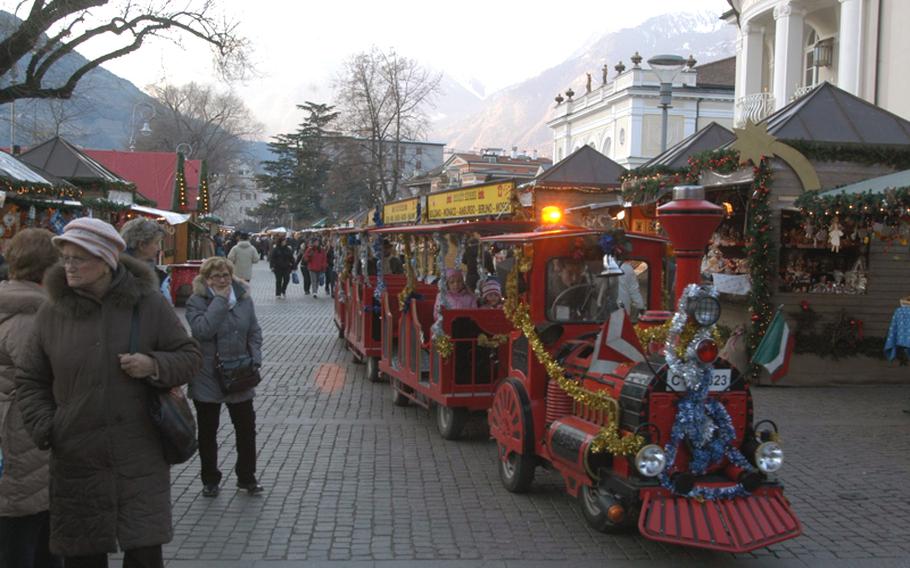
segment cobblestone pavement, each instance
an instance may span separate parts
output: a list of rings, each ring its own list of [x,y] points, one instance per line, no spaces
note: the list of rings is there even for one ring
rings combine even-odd
[[[778,421],[788,458],[782,476],[789,497],[805,529],[802,537],[740,557],[686,549],[648,541],[636,535],[608,536],[589,530],[574,501],[563,492],[560,476],[540,469],[530,495],[513,495],[502,489],[495,466],[496,450],[480,422],[472,425],[465,440],[449,443],[440,438],[428,413],[415,407],[401,408],[392,405],[388,384],[370,384],[336,335],[329,298],[304,297],[301,285],[290,285],[287,299],[275,299],[272,275],[259,263],[253,281],[258,316],[265,334],[265,378],[255,397],[258,427],[258,474],[267,491],[257,498],[235,491],[233,433],[226,411],[222,416],[220,461],[226,478],[219,498],[202,498],[198,458],[173,470],[175,540],[164,548],[169,567],[414,566],[539,567],[570,566],[910,566],[910,416],[900,411],[910,406],[910,387],[755,389],[757,416]]]

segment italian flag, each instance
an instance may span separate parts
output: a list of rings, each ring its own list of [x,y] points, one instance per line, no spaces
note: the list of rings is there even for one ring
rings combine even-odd
[[[775,382],[786,375],[794,346],[795,337],[791,334],[781,309],[778,309],[769,327],[757,348],[751,362],[762,366],[769,372],[771,381]]]

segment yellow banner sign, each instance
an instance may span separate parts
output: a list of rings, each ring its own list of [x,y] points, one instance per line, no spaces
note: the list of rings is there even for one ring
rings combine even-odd
[[[512,196],[515,186],[515,182],[509,182],[489,184],[427,195],[427,212],[429,220],[438,220],[483,217],[504,214],[512,214]]]
[[[418,222],[416,221],[419,198],[413,198],[394,202],[384,205],[383,212],[383,224],[412,223]]]

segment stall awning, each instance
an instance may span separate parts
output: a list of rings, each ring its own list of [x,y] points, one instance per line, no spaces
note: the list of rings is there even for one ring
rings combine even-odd
[[[866,193],[882,193],[889,189],[906,187],[910,187],[910,169],[898,172],[865,180],[849,185],[819,193],[817,197],[827,197],[841,195],[852,195]]]
[[[187,214],[183,214],[134,204],[131,206],[131,210],[148,215],[152,215],[164,219],[169,225],[178,225],[189,221],[191,216]]]

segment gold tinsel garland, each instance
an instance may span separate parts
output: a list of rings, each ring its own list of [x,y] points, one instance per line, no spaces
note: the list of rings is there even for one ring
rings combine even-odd
[[[646,351],[652,342],[657,342],[662,348],[666,341],[671,325],[672,321],[668,321],[658,326],[648,327],[636,327],[635,331],[641,345]],[[699,328],[699,326],[690,320],[681,333],[676,346],[677,357],[684,358],[686,355],[686,348],[690,344]],[[723,345],[723,338],[718,328],[711,329],[714,341],[719,345]]]
[[[436,350],[443,359],[447,359],[452,353],[454,347],[451,339],[448,335],[442,334],[438,334],[434,336],[433,341]]]
[[[405,304],[414,292],[416,288],[416,278],[412,262],[412,241],[410,236],[406,236],[404,240],[405,271],[406,273],[406,285],[401,291],[398,296],[400,310],[404,310]]]
[[[644,439],[638,435],[622,436],[618,429],[619,406],[617,401],[604,392],[596,392],[586,389],[577,382],[566,377],[564,370],[547,351],[537,334],[531,318],[528,305],[519,299],[518,290],[518,272],[527,272],[530,264],[524,260],[524,254],[516,253],[515,264],[507,279],[506,289],[507,294],[504,306],[505,314],[515,327],[523,333],[527,339],[529,346],[551,380],[555,381],[575,402],[586,406],[590,409],[606,411],[608,423],[595,437],[590,446],[592,452],[597,453],[605,451],[614,455],[631,455],[637,452],[644,443]]]
[[[478,334],[477,342],[478,346],[485,348],[495,349],[507,342],[509,338],[507,334],[498,334],[491,336],[489,336],[483,333]]]

